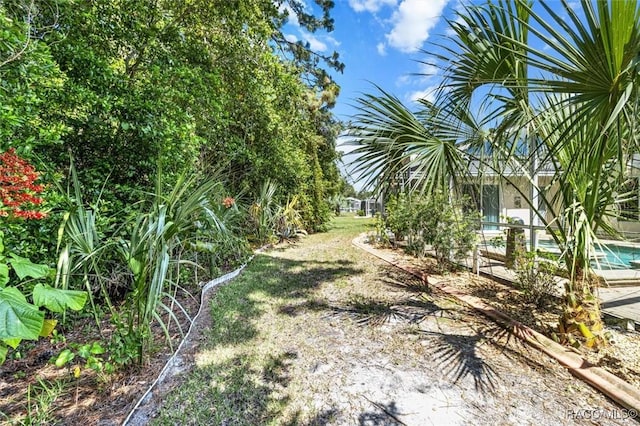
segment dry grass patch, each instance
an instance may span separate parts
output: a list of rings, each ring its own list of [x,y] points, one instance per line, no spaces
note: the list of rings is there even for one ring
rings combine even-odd
[[[588,421],[569,417],[574,410],[595,408],[614,411],[617,407],[544,356],[512,339],[504,330],[447,297],[426,287],[423,283],[354,248],[350,239],[365,229],[363,220],[341,218],[338,226],[329,233],[310,236],[297,245],[259,255],[240,277],[217,291],[211,301],[211,326],[196,353],[197,365],[164,400],[154,424],[293,425],[321,425],[536,424],[592,424]],[[626,424],[625,420],[602,424]]]

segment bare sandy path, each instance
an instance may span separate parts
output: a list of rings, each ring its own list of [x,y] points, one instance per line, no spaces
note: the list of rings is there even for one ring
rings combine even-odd
[[[155,399],[154,423],[164,424],[287,425],[511,425],[635,424],[628,413],[577,379],[543,355],[511,340],[493,323],[352,246],[349,242],[360,230],[341,229],[308,237],[299,243],[259,255],[241,275],[212,298],[214,317],[229,323],[208,322],[183,359],[194,367],[177,378],[173,389]],[[241,302],[232,312],[217,312],[216,306],[225,296]]]

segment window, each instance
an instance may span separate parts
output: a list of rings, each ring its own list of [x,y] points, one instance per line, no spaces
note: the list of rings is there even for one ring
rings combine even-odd
[[[472,207],[473,205],[483,214],[482,221],[495,223],[499,222],[500,218],[499,185],[484,184],[482,185],[472,184],[462,184],[462,194],[470,196]],[[483,225],[483,229],[488,230],[498,229],[496,225]]]
[[[621,220],[631,220],[636,221],[640,220],[640,204],[639,193],[640,187],[638,177],[634,177],[628,179],[623,185],[618,194],[618,206]]]

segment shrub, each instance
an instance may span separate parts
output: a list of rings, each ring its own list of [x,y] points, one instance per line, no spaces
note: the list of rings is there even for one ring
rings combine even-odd
[[[410,210],[411,214],[405,216],[409,218],[408,249],[415,255],[424,256],[430,246],[441,265],[451,265],[456,261],[464,259],[475,244],[479,216],[477,212],[465,211],[466,199],[462,198],[456,199],[450,199],[448,194],[437,192],[424,197],[414,198],[411,203],[406,203],[406,208]]]
[[[274,182],[267,180],[262,185],[258,196],[248,209],[248,235],[256,245],[261,245],[273,242],[275,239],[275,223],[277,206],[275,202],[275,197],[278,187]]]
[[[83,285],[91,296],[99,292],[104,303],[108,304],[116,331],[109,346],[109,351],[115,358],[111,360],[118,366],[135,361],[141,364],[150,346],[152,337],[151,324],[157,321],[169,341],[168,327],[171,322],[179,323],[172,307],[185,311],[176,299],[176,293],[183,290],[182,280],[191,280],[195,268],[215,274],[222,268],[232,267],[246,259],[248,249],[246,241],[234,234],[244,219],[233,198],[226,195],[221,183],[214,179],[201,180],[198,174],[180,175],[170,191],[165,191],[162,176],[158,176],[156,191],[151,200],[136,203],[137,212],[130,210],[117,217],[101,218],[99,209],[86,207],[82,199],[81,187],[71,166],[74,194],[68,194],[68,210],[61,230],[60,257],[57,281],[62,287]],[[115,309],[116,304],[110,301],[114,282],[118,287],[119,295],[125,302],[121,308]],[[96,300],[90,298],[97,319]],[[104,231],[106,223],[112,229],[108,236]]]
[[[404,194],[401,194],[390,197],[385,207],[386,213],[386,225],[393,234],[396,241],[403,241],[410,231],[412,218],[412,212],[409,200],[407,198]]]
[[[298,196],[294,196],[288,200],[284,205],[278,207],[275,213],[274,220],[274,227],[276,236],[279,238],[280,242],[293,240],[307,234],[303,227],[303,221],[301,213],[298,207]]]
[[[30,163],[15,154],[15,149],[12,148],[0,155],[0,216],[27,219],[42,219],[47,215],[37,208],[43,201],[39,194],[44,190],[44,186],[36,183],[40,175]]]
[[[517,279],[516,283],[522,291],[526,302],[532,303],[538,307],[544,307],[553,297],[556,291],[557,284],[555,278],[558,271],[558,267],[553,261],[537,258],[534,253],[518,250],[516,257],[516,266],[515,270]]]
[[[387,220],[379,212],[374,215],[375,223],[374,221],[375,227],[375,240],[374,242],[384,247],[388,247],[391,243],[390,236],[388,231]]]
[[[170,342],[168,327],[170,321],[181,327],[172,309],[163,302],[168,299],[183,312],[185,311],[173,294],[180,288],[180,268],[185,262],[182,257],[190,239],[195,236],[199,226],[204,226],[214,235],[222,236],[230,234],[221,217],[215,212],[219,210],[220,199],[224,201],[224,191],[220,182],[212,179],[201,182],[196,174],[188,175],[180,176],[171,192],[167,194],[162,190],[161,175],[157,179],[156,192],[150,207],[143,207],[131,225],[129,234],[119,239],[119,251],[122,261],[127,265],[133,280],[133,287],[127,298],[127,327],[125,335],[134,339],[138,344],[137,362],[142,363],[151,343],[151,323],[155,320],[163,330],[168,342]],[[166,314],[169,320],[164,320],[160,314]]]
[[[0,231],[0,318],[4,319],[0,325],[0,364],[4,363],[9,347],[15,349],[23,339],[35,340],[52,332],[56,324],[55,320],[45,318],[45,313],[38,308],[43,307],[51,312],[61,313],[68,309],[81,310],[85,303],[87,296],[84,292],[55,288],[45,283],[40,282],[25,289],[25,278],[44,280],[49,277],[50,268],[46,265],[33,263],[28,259],[11,252],[5,253],[4,233]],[[45,214],[37,209],[43,200],[39,196],[45,187],[35,183],[40,174],[25,160],[17,156],[12,149],[0,155],[0,216],[10,220],[35,220],[44,218]],[[26,299],[30,293],[32,302]]]

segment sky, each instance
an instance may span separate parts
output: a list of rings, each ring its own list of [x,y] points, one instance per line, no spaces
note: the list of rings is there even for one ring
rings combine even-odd
[[[374,83],[391,92],[408,102],[421,97],[429,96],[437,82],[437,75],[430,77],[412,75],[417,73],[433,74],[436,70],[419,62],[428,60],[429,56],[424,51],[434,47],[433,43],[447,34],[446,18],[455,18],[453,11],[459,5],[458,0],[336,0],[332,13],[335,23],[335,30],[331,33],[309,33],[294,25],[289,25],[285,34],[291,40],[301,40],[309,42],[312,50],[326,54],[337,51],[345,65],[344,73],[332,73],[341,88],[341,96],[334,111],[339,118],[346,121],[354,112],[349,106],[362,92],[372,92]],[[310,7],[313,0],[307,0]]]
[[[439,81],[435,67],[418,62],[431,60],[424,50],[434,49],[434,43],[447,35],[446,18],[455,19],[454,10],[459,7],[459,0],[336,0],[331,14],[335,22],[333,32],[308,33],[298,26],[293,18],[285,28],[285,36],[292,41],[302,40],[308,42],[313,50],[327,55],[336,50],[345,66],[343,74],[333,72],[333,77],[341,87],[340,95],[333,111],[337,118],[346,122],[355,112],[353,105],[356,99],[364,93],[376,93],[374,83],[409,104],[417,98],[429,98]],[[344,152],[348,150],[341,137],[338,141],[338,150]],[[313,0],[306,0],[307,7],[314,8]],[[360,190],[358,182],[352,182]],[[345,163],[350,160],[345,155]]]
[[[292,18],[284,28],[285,36],[291,41],[301,40],[308,43],[313,51],[330,55],[336,50],[345,66],[343,74],[335,72],[331,74],[342,89],[333,112],[340,121],[347,122],[357,111],[353,106],[363,94],[379,94],[375,85],[397,97],[410,108],[417,99],[433,100],[435,90],[441,81],[440,68],[429,53],[440,50],[437,44],[446,44],[453,34],[449,22],[458,19],[457,12],[464,12],[463,4],[484,4],[487,0],[335,0],[335,5],[331,12],[334,21],[334,31],[328,33],[320,31],[312,34],[303,30]],[[355,157],[348,154],[354,147],[344,145],[348,138],[339,136],[336,149],[344,154],[340,166],[342,172],[358,191],[362,185],[347,166]],[[302,0],[308,10],[320,15],[314,0]],[[568,0],[567,4],[579,15],[582,8],[577,0]],[[547,46],[530,35],[530,44],[545,51]],[[557,8],[563,19],[566,15],[561,8]],[[538,9],[544,19],[545,13]]]

